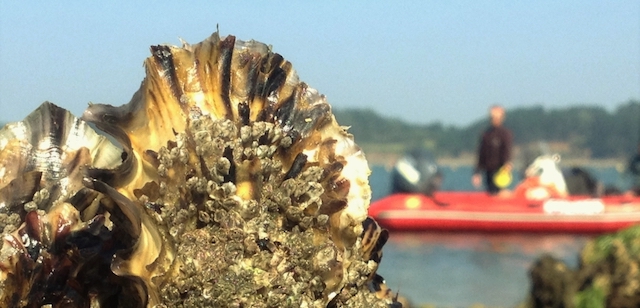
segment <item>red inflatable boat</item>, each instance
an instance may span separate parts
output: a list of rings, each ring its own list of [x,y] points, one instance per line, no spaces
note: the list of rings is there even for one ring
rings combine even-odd
[[[371,203],[369,213],[383,226],[391,230],[412,231],[436,230],[443,231],[529,232],[570,233],[602,233],[613,232],[640,222],[640,198],[627,196],[609,196],[600,198],[580,197],[569,197],[565,199],[550,199],[543,201],[534,201],[523,198],[490,196],[483,192],[443,192],[435,192],[433,197],[416,194],[395,194]]]

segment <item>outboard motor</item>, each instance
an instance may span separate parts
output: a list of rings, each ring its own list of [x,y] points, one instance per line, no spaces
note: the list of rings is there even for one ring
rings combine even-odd
[[[392,182],[392,193],[419,193],[430,196],[441,187],[442,180],[442,176],[433,156],[427,151],[423,149],[416,149],[407,153],[399,159],[393,167],[391,180]]]
[[[563,196],[568,195],[567,186],[564,176],[558,164],[560,161],[560,154],[554,154],[552,155],[543,155],[539,156],[529,165],[525,171],[525,177],[539,177],[541,186],[552,186]]]
[[[561,155],[555,154],[553,155],[542,155],[536,158],[526,169],[524,179],[517,185],[513,195],[519,197],[524,197],[531,200],[545,200],[551,198],[565,198],[568,194],[567,185],[558,163]]]

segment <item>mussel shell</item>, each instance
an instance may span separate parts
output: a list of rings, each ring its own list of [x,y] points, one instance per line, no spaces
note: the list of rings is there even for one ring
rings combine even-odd
[[[88,168],[109,170],[117,167],[121,162],[122,150],[115,146],[104,136],[98,134],[85,122],[75,117],[69,112],[49,102],[45,102],[21,122],[7,124],[0,132],[0,211],[10,212],[23,211],[20,207],[23,197],[16,200],[15,195],[28,195],[42,189],[46,190],[36,203],[38,209],[47,211],[56,200],[64,200],[74,195],[83,187],[82,180]],[[11,191],[1,192],[8,186],[12,186]],[[36,181],[37,176],[41,177]]]

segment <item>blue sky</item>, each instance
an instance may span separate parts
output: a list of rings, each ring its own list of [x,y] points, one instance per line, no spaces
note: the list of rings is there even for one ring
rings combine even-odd
[[[149,54],[149,46],[162,43],[179,44],[179,37],[194,44],[206,38],[219,26],[221,35],[234,35],[243,40],[255,39],[273,46],[273,50],[292,62],[302,80],[326,95],[334,108],[371,108],[382,114],[418,123],[441,122],[445,124],[465,125],[484,117],[489,105],[499,102],[509,108],[538,105],[553,108],[583,104],[604,106],[610,109],[631,99],[640,99],[640,1],[437,1],[355,2],[329,1],[311,4],[301,2],[233,1],[217,4],[212,1],[190,1],[153,4],[130,1],[68,1],[63,4],[2,0],[0,7],[0,121],[20,120],[47,99],[80,115],[89,101],[119,105],[128,102],[144,77],[142,62]]]

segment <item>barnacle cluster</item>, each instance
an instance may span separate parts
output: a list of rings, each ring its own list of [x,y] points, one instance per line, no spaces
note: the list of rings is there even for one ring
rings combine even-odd
[[[325,97],[299,80],[289,63],[261,42],[236,40],[232,35],[222,39],[216,34],[196,45],[152,46],[152,56],[145,61],[147,76],[129,103],[122,106],[90,105],[80,120],[51,103],[45,103],[24,121],[7,125],[0,133],[0,226],[4,234],[0,255],[0,304],[4,307],[235,307],[399,307],[376,271],[388,233],[366,214],[370,196],[367,161],[349,133],[336,123]],[[105,137],[92,131],[88,121],[116,141],[117,147]]]

